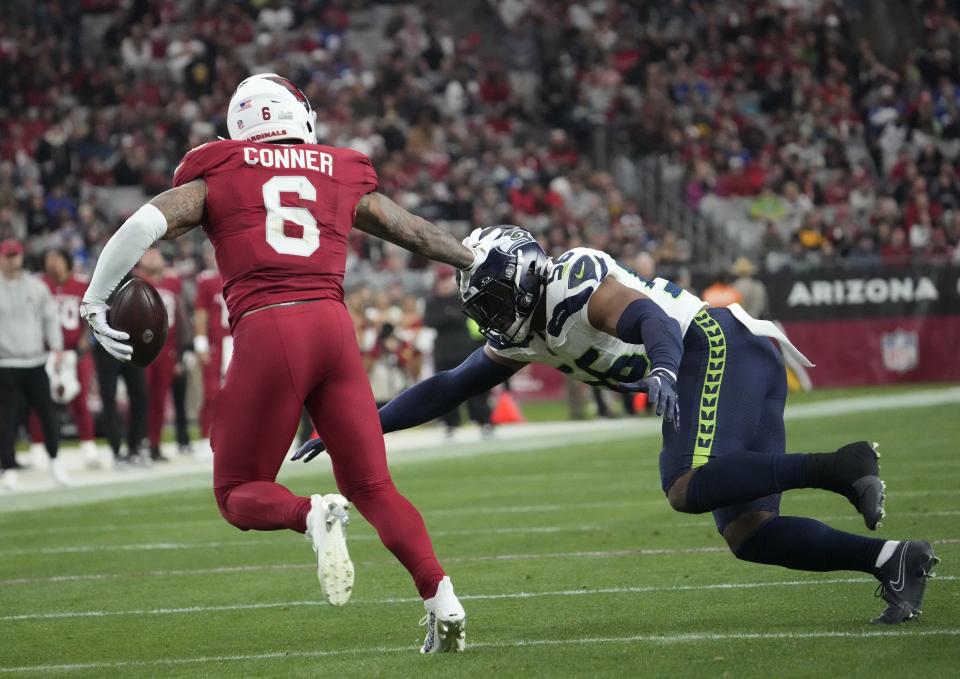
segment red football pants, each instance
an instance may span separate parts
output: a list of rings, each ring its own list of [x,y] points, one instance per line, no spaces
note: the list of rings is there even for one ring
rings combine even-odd
[[[208,363],[202,366],[203,401],[199,413],[199,421],[202,438],[209,438],[213,415],[217,398],[221,390],[222,350],[218,347],[211,346]]]
[[[176,348],[165,348],[158,356],[145,370],[148,392],[148,437],[151,448],[159,447],[165,418],[167,399],[171,391],[177,361]]]
[[[77,374],[80,390],[76,397],[68,405],[68,409],[77,429],[78,439],[82,441],[92,441],[94,437],[94,425],[92,416],[89,410],[88,400],[94,369],[92,354],[89,350],[77,359]],[[29,430],[31,441],[37,443],[44,443],[44,438],[42,428],[36,413],[31,412],[29,420]]]
[[[302,406],[306,405],[317,431],[327,445],[338,489],[376,529],[382,542],[410,572],[423,599],[433,597],[444,572],[436,558],[422,517],[412,504],[397,491],[388,471],[382,432],[370,384],[363,367],[350,316],[342,303],[328,299],[260,311],[243,319],[234,330],[234,352],[214,414],[211,443],[214,454],[214,492],[221,512],[228,522],[241,529],[272,530],[285,528],[304,533],[310,498],[296,496],[274,480],[298,428]]]

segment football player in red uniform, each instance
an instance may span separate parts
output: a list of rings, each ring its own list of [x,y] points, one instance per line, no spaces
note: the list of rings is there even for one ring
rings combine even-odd
[[[153,461],[166,461],[160,451],[160,443],[166,410],[167,398],[171,391],[178,359],[177,352],[177,335],[179,328],[179,317],[182,313],[180,298],[182,291],[182,282],[179,277],[169,269],[161,252],[155,248],[151,248],[142,257],[137,272],[142,278],[156,288],[166,309],[169,327],[164,347],[158,356],[146,369],[146,377],[148,389],[148,436],[150,448],[150,456]]]
[[[194,350],[201,363],[203,394],[203,400],[200,410],[199,419],[202,441],[198,454],[209,450],[209,436],[213,410],[232,351],[232,338],[229,330],[228,311],[223,294],[223,279],[218,270],[212,249],[204,245],[203,256],[207,268],[197,275],[194,311]]]
[[[94,422],[87,403],[94,372],[94,366],[86,329],[80,322],[79,306],[89,283],[85,276],[73,272],[73,259],[68,251],[60,249],[51,249],[46,252],[44,259],[44,273],[41,277],[52,293],[60,320],[64,341],[64,353],[60,371],[71,371],[60,381],[52,379],[52,384],[60,383],[72,385],[70,392],[76,394],[70,399],[53,397],[59,402],[66,403],[76,426],[80,448],[89,467],[112,468],[112,456],[105,449],[103,456],[98,451],[94,437]],[[34,412],[30,418],[30,428],[32,456],[36,462],[42,459],[45,453],[43,444],[44,438],[39,418]]]
[[[174,188],[158,196],[131,216],[105,245],[80,312],[105,348],[124,361],[133,353],[126,334],[111,328],[106,321],[107,299],[129,269],[158,238],[174,238],[202,224],[216,251],[235,349],[213,418],[211,440],[214,456],[214,492],[222,515],[242,530],[291,529],[308,535],[317,554],[320,585],[332,604],[345,604],[352,588],[353,570],[346,548],[347,499],[374,526],[384,544],[410,572],[425,604],[427,632],[421,653],[462,650],[466,615],[437,559],[420,514],[394,486],[387,467],[383,439],[371,389],[364,371],[342,288],[349,230],[354,226],[427,257],[472,272],[484,246],[468,249],[443,229],[409,213],[378,192],[378,177],[368,158],[353,150],[316,144],[315,115],[303,93],[290,81],[273,74],[260,74],[241,81],[226,111],[231,139],[207,143],[187,153],[174,175]],[[328,444],[339,494],[297,497],[275,479],[293,437],[305,404],[318,432]]]

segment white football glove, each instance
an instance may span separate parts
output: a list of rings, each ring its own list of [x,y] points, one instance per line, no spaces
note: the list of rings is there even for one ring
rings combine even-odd
[[[132,356],[133,348],[130,344],[124,344],[123,340],[129,340],[129,334],[110,327],[106,319],[106,313],[109,307],[105,303],[85,302],[80,305],[80,314],[88,323],[98,343],[110,354],[119,360],[129,362]]]

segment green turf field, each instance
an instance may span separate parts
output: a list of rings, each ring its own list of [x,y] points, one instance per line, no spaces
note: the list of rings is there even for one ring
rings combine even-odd
[[[794,405],[799,404],[874,395],[885,395],[908,394],[917,390],[917,385],[903,385],[858,387],[854,388],[824,388],[806,392],[790,393],[789,402]],[[530,422],[568,420],[569,410],[566,400],[529,400],[520,402],[522,412],[526,420]],[[618,394],[607,393],[607,402],[617,416],[622,416],[622,408]],[[588,393],[585,398],[587,402],[588,420],[596,417],[592,398]],[[925,385],[924,389],[950,387],[947,383]],[[168,440],[173,440],[172,434]]]
[[[929,538],[944,561],[927,592],[922,621],[880,630],[865,623],[882,609],[871,579],[856,573],[809,574],[741,563],[726,552],[710,518],[673,514],[658,489],[656,437],[527,451],[491,442],[491,454],[395,465],[396,484],[422,509],[440,555],[468,611],[468,652],[462,656],[419,657],[421,605],[407,576],[357,514],[351,529],[351,548],[358,574],[353,601],[341,610],[322,605],[307,542],[289,533],[240,533],[221,520],[208,490],[190,490],[28,512],[0,510],[0,675],[308,677],[501,676],[534,677],[579,676],[813,677],[956,676],[960,655],[960,474],[958,405],[866,412],[788,422],[788,439],[792,450],[826,450],[865,436],[881,441],[882,471],[888,483],[888,516],[882,536]],[[821,492],[790,492],[784,504],[784,513],[812,515],[846,530],[866,532],[847,500]],[[299,493],[331,490],[328,473],[294,476],[289,485]]]

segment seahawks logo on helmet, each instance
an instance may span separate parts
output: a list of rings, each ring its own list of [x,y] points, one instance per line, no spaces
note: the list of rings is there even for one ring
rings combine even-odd
[[[521,247],[532,240],[536,242],[529,232],[519,227],[509,226],[493,226],[483,228],[476,239],[471,240],[481,241],[491,239],[504,241],[498,247],[505,252],[512,252]]]
[[[546,281],[547,255],[529,232],[516,226],[495,226],[484,228],[466,242],[492,240],[497,243],[462,288],[461,297],[465,314],[477,322],[480,331],[485,337],[502,345],[520,344],[529,333],[534,313],[542,297]]]

